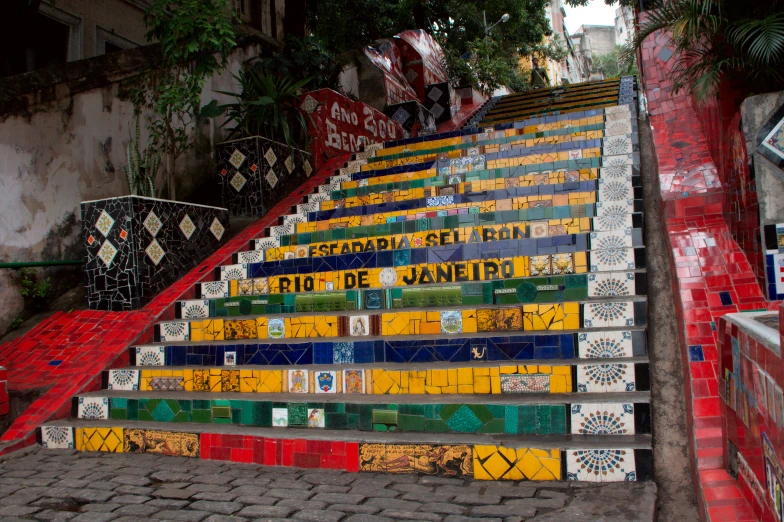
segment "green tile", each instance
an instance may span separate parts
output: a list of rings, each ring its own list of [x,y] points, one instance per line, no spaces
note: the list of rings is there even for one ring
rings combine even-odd
[[[211,423],[212,419],[211,410],[196,410],[194,409],[191,414],[192,422],[197,423]]]
[[[536,406],[530,405],[519,406],[518,425],[518,434],[536,434],[537,428]]]
[[[549,405],[538,405],[536,408],[536,433],[542,435],[549,435],[551,432],[551,413]]]
[[[396,411],[389,410],[373,409],[372,414],[372,422],[375,424],[379,424],[396,425],[398,422],[398,412]]]

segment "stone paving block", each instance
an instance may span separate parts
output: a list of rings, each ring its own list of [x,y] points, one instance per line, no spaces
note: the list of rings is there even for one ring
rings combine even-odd
[[[345,513],[336,511],[313,510],[307,509],[295,513],[291,518],[295,520],[299,520],[311,522],[339,522],[345,515]]]
[[[383,509],[412,511],[416,511],[423,503],[389,498],[371,498],[365,503]]]
[[[228,484],[236,478],[229,475],[219,474],[211,474],[207,475],[202,475],[191,478],[191,482],[204,484],[223,485]]]
[[[189,491],[198,492],[215,492],[224,493],[232,490],[232,486],[226,486],[213,484],[195,483],[197,484],[192,484],[185,489]]]
[[[299,500],[291,498],[287,498],[279,501],[275,506],[292,507],[297,509],[318,510],[324,510],[328,504],[326,502],[312,501],[314,500],[307,501]]]
[[[24,516],[33,514],[42,510],[42,507],[25,506],[13,505],[11,506],[3,506],[0,510],[0,516]]]
[[[239,496],[250,495],[256,495],[261,496],[270,491],[269,489],[264,487],[251,485],[242,485],[244,486],[234,487],[226,490]]]
[[[328,510],[340,511],[348,513],[369,514],[373,514],[379,512],[380,508],[374,506],[364,505],[335,504],[334,504],[327,507],[327,511]]]
[[[429,513],[418,511],[418,512],[399,510],[384,510],[378,515],[388,517],[394,520],[411,520],[422,521],[439,522],[442,520],[442,516],[434,513]]]
[[[159,511],[157,507],[149,505],[143,504],[136,505],[125,505],[113,512],[124,515],[145,516],[150,515]]]
[[[276,504],[280,499],[276,497],[261,497],[250,495],[246,496],[242,496],[235,499],[234,500],[243,504],[248,505],[265,505],[270,506]]]
[[[191,504],[188,508],[192,509],[225,515],[229,515],[238,511],[243,508],[243,505],[237,502],[225,502],[215,501],[199,500]]]
[[[227,493],[211,492],[201,492],[193,496],[191,500],[204,500],[208,501],[229,502],[234,500],[238,495],[231,492]]]
[[[46,494],[51,497],[56,498],[72,498],[72,499],[84,502],[105,502],[116,495],[112,492],[83,488],[79,489],[75,489],[59,487],[52,487],[47,490]]]
[[[445,514],[452,514],[459,515],[463,514],[467,511],[466,507],[454,504],[454,503],[432,502],[428,503],[425,503],[418,511]]]
[[[142,504],[152,499],[148,496],[132,495],[118,495],[112,498],[112,502],[120,504]]]
[[[46,510],[40,512],[36,514],[36,519],[51,522],[65,522],[77,516],[78,513],[73,512],[50,510]]]
[[[462,495],[456,495],[453,501],[457,503],[469,505],[490,505],[499,504],[501,501],[501,497],[497,495],[487,494],[471,494],[467,493]]]
[[[152,494],[153,497],[172,499],[177,499],[181,500],[188,499],[197,493],[194,491],[189,491],[186,489],[176,489],[160,488],[162,489],[155,490]]]
[[[269,506],[257,505],[253,505],[251,506],[247,506],[238,513],[239,516],[250,518],[269,517],[280,517],[284,518],[289,516],[296,509],[288,507]]]
[[[499,505],[480,505],[471,507],[470,514],[472,515],[485,516],[499,516],[503,517],[510,516],[515,516],[532,517],[536,515],[536,510],[537,509],[519,506]]]
[[[485,491],[485,495],[496,495],[505,498],[528,498],[533,497],[537,490],[535,487],[500,487],[496,485],[490,485]]]
[[[446,502],[451,500],[454,496],[450,494],[448,495],[441,495],[433,493],[406,493],[400,498],[403,500],[415,501],[424,503],[431,502]]]
[[[150,487],[144,487],[136,486],[124,485],[116,488],[114,492],[118,494],[126,494],[147,496],[154,490]]]
[[[149,518],[145,517],[130,515],[124,515],[117,518],[112,521],[115,522],[149,522]]]
[[[504,519],[500,518],[480,517],[468,517],[461,515],[450,515],[444,519],[443,522],[475,522],[480,519],[483,522],[504,522]]]
[[[427,486],[418,484],[402,483],[397,483],[390,486],[393,489],[404,492],[417,493],[432,493],[434,488],[431,486]]]
[[[114,519],[118,518],[118,515],[114,513],[90,512],[82,513],[70,520],[77,522],[107,522]]]
[[[111,512],[123,506],[120,504],[112,503],[106,502],[108,503],[94,503],[88,504],[81,506],[80,511],[83,512]]]
[[[201,511],[191,510],[181,510],[177,511],[161,511],[151,516],[154,518],[170,521],[168,520],[179,522],[198,522],[210,515],[210,513]]]
[[[158,471],[149,476],[152,479],[161,482],[189,482],[193,475],[185,473],[166,471]]]
[[[442,477],[424,476],[419,479],[418,483],[421,485],[448,485],[461,486],[465,484],[465,480],[461,479]]]
[[[74,479],[64,479],[66,480],[61,480],[53,484],[53,487],[76,488],[80,488],[85,487],[91,482],[90,480]]]
[[[264,487],[270,484],[273,480],[266,478],[258,478],[239,478],[231,482],[231,487],[238,486],[249,486]]]
[[[315,487],[311,490],[317,493],[344,493],[349,492],[350,486],[346,486],[326,485],[322,484]]]
[[[107,481],[97,481],[91,482],[88,486],[88,488],[101,490],[108,491],[112,491],[122,486],[118,483]]]
[[[271,489],[293,489],[308,490],[312,488],[314,485],[307,482],[300,482],[295,480],[289,479],[281,479],[273,482],[267,486]]]
[[[393,519],[386,517],[376,516],[368,514],[355,514],[344,520],[347,522],[393,522]]]
[[[218,514],[213,514],[204,520],[204,522],[245,522],[247,519],[240,517],[220,515]]]
[[[264,496],[278,498],[280,499],[285,498],[292,498],[296,499],[307,500],[311,498],[314,494],[314,492],[307,490],[285,489],[269,489]]]
[[[302,476],[301,480],[313,484],[317,484],[343,486],[350,484],[359,478],[353,474],[344,474],[332,472],[325,472],[323,473],[310,473]]]
[[[385,486],[371,486],[363,484],[351,488],[348,492],[348,494],[352,494],[363,495],[367,497],[392,498],[400,496],[402,492],[392,489],[385,489]]]
[[[111,480],[120,484],[134,486],[145,486],[149,485],[152,481],[145,476],[127,475],[119,475]]]
[[[183,500],[168,499],[162,498],[157,498],[147,502],[146,506],[147,505],[151,505],[157,507],[162,510],[172,510],[181,508],[189,504],[188,502]]]
[[[367,498],[364,495],[340,493],[318,493],[310,499],[314,501],[320,501],[328,503],[335,503],[358,504]]]

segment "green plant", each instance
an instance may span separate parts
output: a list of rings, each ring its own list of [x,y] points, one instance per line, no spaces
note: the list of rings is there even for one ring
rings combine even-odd
[[[638,74],[635,57],[622,54],[623,50],[623,46],[617,46],[614,50],[608,53],[594,57],[592,63],[592,72],[602,73],[607,78],[612,78],[622,76],[632,76]]]
[[[228,0],[152,0],[144,15],[147,42],[158,42],[160,54],[158,63],[144,70],[132,92],[132,97],[138,113],[146,109],[152,113],[148,126],[152,140],[152,147],[161,152],[165,158],[164,172],[170,200],[175,198],[175,175],[177,157],[194,145],[191,135],[192,127],[201,116],[200,97],[205,81],[217,71],[225,67],[229,53],[236,44],[233,12]]]
[[[19,269],[20,281],[21,286],[19,291],[21,296],[28,298],[45,298],[48,294],[52,287],[51,278],[47,278],[37,282],[37,271],[33,268],[27,267]]]
[[[322,88],[330,88],[335,90],[339,89],[338,78],[341,69],[331,52],[328,52],[320,40],[313,35],[303,38],[287,35],[285,39],[283,49],[279,52],[273,54],[271,58],[257,62],[265,71],[298,81],[308,79],[302,86],[304,90],[314,90]]]
[[[14,318],[10,325],[10,330],[14,330],[18,328],[24,321],[25,320],[21,317],[18,317]]]
[[[236,98],[236,102],[218,106],[214,100],[209,106],[218,109],[214,113],[225,113],[227,118],[224,125],[231,125],[228,130],[230,138],[259,135],[291,145],[297,144],[297,137],[303,135],[306,123],[302,114],[298,109],[299,101],[298,96],[303,86],[310,82],[310,77],[296,81],[284,77],[275,75],[258,62],[245,71],[233,76],[241,89],[239,93],[223,91],[216,91]]]
[[[146,148],[140,152],[140,115],[136,114],[135,139],[130,137],[126,149],[128,165],[123,167],[123,171],[127,179],[131,195],[135,195],[147,197],[155,197],[155,179],[160,163],[160,154],[154,146],[152,137],[148,138],[148,142]]]
[[[671,72],[675,93],[687,86],[698,102],[703,102],[717,94],[719,86],[724,79],[747,85],[750,91],[759,92],[779,88],[784,78],[784,1],[770,0],[763,2],[739,2],[720,0],[671,0],[646,13],[647,17],[641,24],[632,41],[622,52],[622,57],[630,57],[641,47],[645,39],[658,31],[664,31],[670,38],[670,46],[675,52],[675,62]]]

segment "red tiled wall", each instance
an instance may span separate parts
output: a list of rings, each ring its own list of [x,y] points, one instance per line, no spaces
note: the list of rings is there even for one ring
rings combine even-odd
[[[359,472],[359,452],[358,443],[354,442],[309,440],[301,439],[280,439],[228,434],[211,434],[203,433],[200,437],[200,458],[204,459],[229,461],[243,463],[253,463],[271,466],[281,466],[305,468],[333,469],[352,472]]]
[[[683,358],[691,455],[696,459],[693,465],[702,515],[708,520],[756,520],[737,483],[724,470],[724,442],[719,393],[719,373],[716,326],[721,315],[740,311],[763,309],[779,305],[766,302],[753,269],[724,218],[725,190],[710,148],[716,134],[706,137],[690,97],[686,92],[673,94],[671,72],[676,60],[667,47],[669,40],[666,34],[656,33],[646,40],[639,56],[642,74],[641,82],[647,99],[659,171],[660,192],[665,220],[662,224],[671,246],[677,314],[686,344]]]
[[[4,367],[0,366],[0,415],[4,415],[8,414],[9,410],[9,400],[7,384],[7,371]]]

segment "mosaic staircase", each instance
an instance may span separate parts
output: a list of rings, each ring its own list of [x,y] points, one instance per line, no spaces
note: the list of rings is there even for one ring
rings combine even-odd
[[[114,452],[142,452],[296,467],[474,477],[489,480],[549,480],[622,481],[651,479],[651,420],[646,334],[646,282],[633,77],[500,97],[482,109],[483,119],[461,131],[369,146],[250,245],[234,254],[233,264],[215,267],[214,281],[196,284],[192,299],[176,303],[174,319],[155,324],[152,344],[130,347],[130,367],[104,371],[103,390],[79,394],[73,401],[72,419],[42,425],[39,435],[43,447]]]

